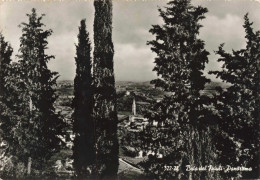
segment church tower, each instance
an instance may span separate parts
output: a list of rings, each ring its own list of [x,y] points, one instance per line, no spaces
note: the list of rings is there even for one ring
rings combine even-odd
[[[136,107],[135,96],[133,99],[132,110],[132,112],[135,117],[136,114]]]

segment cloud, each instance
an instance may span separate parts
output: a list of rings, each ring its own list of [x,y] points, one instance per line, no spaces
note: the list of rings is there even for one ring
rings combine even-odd
[[[226,16],[222,17],[218,17],[213,15],[209,15],[202,23],[204,27],[201,30],[200,36],[204,41],[205,39],[206,49],[210,52],[209,61],[209,62],[206,67],[205,72],[206,73],[211,70],[220,70],[222,66],[222,63],[218,62],[217,63],[218,56],[214,53],[218,48],[219,44],[225,43],[224,49],[228,51],[229,52],[233,49],[237,50],[245,47],[245,38],[244,40],[245,33],[243,27],[242,28],[243,22],[243,17],[240,17],[236,15],[230,14],[226,14]],[[209,77],[214,80],[216,80],[217,79],[213,76],[206,75]]]
[[[20,23],[28,20],[25,14],[30,12],[33,7],[37,8],[38,14],[45,13],[46,15],[43,20],[47,29],[53,29],[53,35],[49,37],[49,48],[48,53],[56,56],[55,60],[51,60],[48,65],[51,70],[58,71],[61,75],[60,79],[73,79],[75,75],[75,44],[77,41],[78,27],[81,19],[86,18],[87,22],[87,28],[90,33],[90,37],[93,47],[93,32],[94,10],[93,1],[84,1],[40,2],[5,2],[0,5],[0,26],[6,38],[14,48],[14,55],[16,55],[20,44],[19,39],[21,35],[21,29],[17,27]],[[155,38],[148,32],[153,24],[162,24],[162,18],[158,16],[158,6],[163,8],[168,1],[114,1],[113,6],[113,40],[115,48],[115,75],[117,80],[134,80],[145,81],[155,78],[155,74],[152,70],[154,66],[153,62],[155,55],[145,43]],[[239,49],[245,46],[244,31],[242,26],[244,13],[249,12],[250,20],[255,22],[254,29],[260,29],[259,13],[260,7],[260,3],[243,1],[235,1],[213,0],[209,1],[193,0],[192,3],[196,5],[201,5],[207,7],[209,11],[206,15],[206,19],[201,22],[204,26],[201,30],[200,36],[205,42],[207,50],[211,53],[206,71],[211,70],[216,68],[220,68],[220,64],[216,62],[217,58],[213,51],[217,49],[220,43],[226,43],[225,48],[229,51],[232,49]]]
[[[244,23],[243,18],[236,15],[228,14],[223,18],[218,18],[220,17],[209,15],[204,21],[202,26],[206,27],[201,29],[201,35],[202,39],[205,39],[207,44],[210,48],[217,47],[219,43],[220,44],[225,42],[227,45],[229,49],[238,49],[244,47],[245,43],[245,39],[244,38],[245,34],[243,26]]]
[[[151,53],[151,52],[148,46],[147,47],[141,48],[137,47],[132,44],[121,44],[117,43],[116,45],[115,43],[115,57],[114,55],[115,68],[116,80],[128,80],[130,79],[134,81],[146,81],[150,80],[155,77],[155,73],[151,73],[154,66],[153,62],[154,60],[155,55]]]
[[[222,65],[221,63],[217,62],[218,56],[214,53],[218,48],[221,43],[225,43],[224,49],[229,52],[233,49],[238,50],[246,47],[245,32],[243,27],[244,21],[244,15],[249,12],[250,21],[254,22],[253,28],[259,31],[260,27],[259,14],[260,6],[260,2],[250,1],[236,1],[214,0],[208,1],[194,0],[191,2],[195,5],[200,5],[204,7],[207,7],[209,12],[206,14],[206,18],[201,22],[204,27],[201,30],[200,36],[205,42],[206,48],[210,53],[209,59],[209,63],[206,67],[205,72],[207,72],[210,70],[220,70]],[[215,80],[217,79],[212,76],[208,76]]]
[[[166,1],[151,1],[147,2],[139,1],[135,2],[119,1],[115,1],[114,5],[113,16],[113,27],[114,41],[118,43],[132,43],[136,46],[142,47],[146,46],[146,41],[151,40],[152,36],[149,32],[153,24],[158,24],[162,20],[158,16],[159,14],[157,6],[162,6],[166,4]]]

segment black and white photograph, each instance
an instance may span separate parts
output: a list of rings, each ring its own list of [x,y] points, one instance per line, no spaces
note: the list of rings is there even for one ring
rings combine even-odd
[[[0,180],[155,180],[255,180],[260,179],[260,0],[0,0]]]

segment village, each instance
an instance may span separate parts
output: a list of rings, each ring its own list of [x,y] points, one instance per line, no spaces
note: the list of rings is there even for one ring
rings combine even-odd
[[[154,121],[151,125],[146,117],[145,119],[143,112],[153,101],[159,101],[163,98],[164,92],[158,89],[156,89],[148,82],[125,82],[121,81],[116,83],[116,89],[118,97],[117,103],[118,109],[118,137],[120,145],[119,152],[119,173],[126,174],[124,173],[142,174],[142,167],[138,164],[143,160],[147,159],[148,155],[154,153],[153,151],[147,152],[143,152],[143,150],[136,148],[135,143],[139,143],[134,139],[147,125],[150,125],[156,127],[158,123]],[[64,151],[68,158],[66,162],[62,162],[58,160],[56,163],[57,171],[61,173],[61,174],[68,173],[72,174],[73,172],[69,171],[72,169],[72,162],[69,157],[72,153],[73,141],[74,136],[72,130],[72,121],[71,117],[73,112],[71,105],[73,98],[73,81],[59,81],[57,85],[57,92],[58,98],[55,104],[55,108],[57,113],[61,115],[68,125],[67,131],[68,137],[61,137],[66,144],[68,149]]]
[[[150,122],[144,115],[145,110],[150,106],[152,102],[158,102],[162,100],[164,96],[168,94],[168,93],[156,88],[148,82],[140,82],[120,81],[116,83],[117,98],[118,118],[118,137],[120,146],[119,149],[119,174],[142,174],[142,168],[139,163],[146,160],[150,154],[154,154],[153,150],[145,151],[139,147],[141,143],[138,139],[139,133],[143,131],[145,127],[149,126],[150,130],[158,128],[158,124],[162,129],[164,124],[159,124],[156,121]],[[66,162],[62,163],[59,160],[56,164],[57,169],[62,173],[74,173],[69,170],[72,169],[72,162],[69,156],[72,154],[73,140],[74,136],[72,130],[72,121],[71,117],[73,112],[71,105],[74,96],[73,91],[74,86],[72,81],[65,80],[67,81],[58,81],[57,88],[57,94],[59,97],[55,104],[56,112],[61,114],[61,115],[68,124],[67,132],[69,137],[63,137],[63,139],[66,143],[68,148],[67,153],[68,158]],[[214,82],[206,86],[205,90],[200,93],[212,96],[213,90],[215,86],[222,85],[225,89],[225,85]],[[164,156],[158,152],[160,158]]]

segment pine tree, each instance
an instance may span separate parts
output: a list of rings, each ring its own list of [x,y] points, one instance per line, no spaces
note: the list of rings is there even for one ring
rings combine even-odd
[[[117,125],[118,121],[117,116],[116,99],[115,82],[113,65],[113,61],[114,49],[112,41],[112,0],[107,0],[99,1],[94,1],[95,12],[94,27],[94,62],[93,60],[94,95],[93,118],[94,116],[96,130],[95,137],[96,147],[97,153],[96,172],[101,175],[101,177],[112,177],[116,176],[118,169],[118,148]]]
[[[56,85],[56,80],[58,77],[56,72],[51,72],[47,66],[48,61],[55,57],[46,54],[46,51],[48,43],[47,38],[52,34],[52,30],[43,30],[41,27],[46,26],[41,22],[44,15],[38,17],[35,9],[32,9],[32,13],[27,15],[29,18],[29,23],[21,23],[22,31],[22,35],[20,39],[20,47],[19,52],[21,53],[17,56],[19,59],[19,76],[18,74],[19,82],[17,85],[21,93],[18,97],[22,102],[19,106],[20,119],[17,123],[17,135],[21,148],[20,156],[21,160],[28,164],[28,167],[32,164],[32,173],[36,172],[35,169],[41,173],[47,173],[48,161],[53,154],[59,151],[62,143],[61,139],[57,136],[64,134],[63,129],[65,124],[61,118],[55,113],[55,109],[53,105],[56,99],[55,91],[53,87]],[[28,175],[30,173],[30,168],[28,168]]]
[[[244,26],[246,34],[245,38],[247,40],[246,48],[237,51],[233,50],[231,54],[226,52],[223,48],[225,44],[221,44],[219,48],[216,52],[220,57],[217,61],[223,62],[222,71],[216,71],[210,72],[218,76],[225,82],[232,85],[226,90],[219,89],[217,95],[215,96],[216,100],[216,106],[219,116],[218,124],[219,128],[216,138],[219,159],[219,163],[225,165],[229,165],[234,167],[243,166],[248,168],[252,168],[252,171],[246,172],[229,172],[225,174],[222,174],[224,178],[236,177],[240,175],[244,178],[256,179],[260,177],[259,172],[259,157],[260,149],[259,144],[260,140],[259,127],[259,113],[260,111],[259,93],[260,55],[260,31],[254,32],[251,22],[249,20],[247,13],[244,18],[245,20]]]
[[[76,47],[77,52],[76,53],[76,76],[74,80],[74,94],[75,96],[73,102],[74,113],[73,114],[73,130],[75,134],[74,145],[73,149],[74,165],[76,172],[77,176],[81,178],[86,178],[91,173],[88,168],[93,170],[93,165],[95,165],[95,160],[94,137],[94,125],[92,115],[92,108],[93,100],[92,89],[91,82],[92,84],[91,66],[92,68],[91,59],[91,44],[89,38],[89,34],[86,30],[86,20],[82,20],[79,29],[78,40],[78,44]]]
[[[200,93],[204,88],[205,83],[210,82],[202,73],[208,60],[209,53],[204,49],[204,42],[198,38],[200,26],[199,21],[205,18],[204,15],[207,11],[207,9],[199,6],[195,7],[191,5],[190,0],[174,0],[169,3],[165,10],[159,9],[160,15],[164,21],[163,25],[154,25],[150,31],[156,38],[147,44],[152,46],[151,50],[157,54],[155,61],[155,66],[153,70],[157,72],[159,78],[150,82],[171,95],[166,95],[162,101],[154,104],[145,117],[149,118],[150,124],[142,134],[144,148],[148,151],[156,153],[149,156],[149,160],[144,162],[145,172],[153,178],[158,179],[202,179],[214,176],[205,172],[189,172],[185,169],[187,165],[198,167],[213,164],[213,155],[211,144],[211,134],[209,117],[213,115],[209,107],[211,101],[206,96],[202,96]],[[178,171],[173,169],[174,166],[180,166]],[[152,125],[154,121],[158,122],[157,126]],[[161,153],[162,158],[158,157]]]

